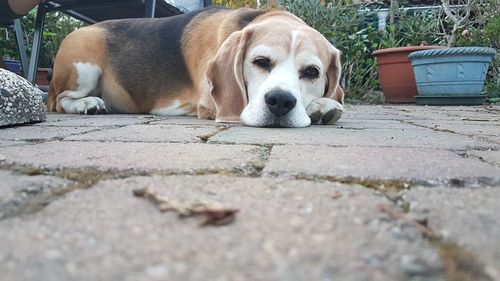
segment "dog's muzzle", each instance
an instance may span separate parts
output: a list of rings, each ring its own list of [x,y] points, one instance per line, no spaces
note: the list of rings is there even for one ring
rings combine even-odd
[[[295,97],[288,93],[283,91],[273,91],[265,94],[265,102],[267,106],[271,113],[277,117],[283,116],[290,112],[295,106],[297,101]]]

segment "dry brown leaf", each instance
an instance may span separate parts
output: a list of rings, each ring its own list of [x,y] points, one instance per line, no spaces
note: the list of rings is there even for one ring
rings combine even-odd
[[[397,209],[387,205],[380,204],[377,205],[377,209],[382,212],[387,213],[391,218],[395,219],[399,219],[404,221],[411,225],[417,227],[421,233],[425,236],[429,238],[440,238],[440,235],[428,226],[428,222],[426,218],[422,219],[418,219],[410,216]]]
[[[342,197],[342,193],[340,191],[336,191],[332,197],[332,199],[338,199]]]
[[[142,188],[133,190],[134,196],[145,198],[156,205],[159,211],[164,212],[168,211],[171,212],[175,212],[181,217],[204,216],[206,219],[202,222],[200,226],[212,225],[217,226],[227,225],[233,222],[235,218],[235,215],[239,210],[235,208],[226,207],[218,203],[201,201],[185,202],[179,202],[160,195],[150,187]]]

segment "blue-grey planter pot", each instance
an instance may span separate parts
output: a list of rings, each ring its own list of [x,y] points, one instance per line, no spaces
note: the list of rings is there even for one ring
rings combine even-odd
[[[489,64],[496,53],[495,49],[480,47],[461,47],[455,48],[436,49],[412,52],[409,56],[413,66],[418,93],[416,100],[417,104],[450,105],[462,105],[483,104],[485,101],[485,97],[482,92]]]

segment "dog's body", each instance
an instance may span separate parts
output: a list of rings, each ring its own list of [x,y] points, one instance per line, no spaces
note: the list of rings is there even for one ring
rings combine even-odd
[[[338,119],[342,110],[343,93],[338,84],[340,72],[339,52],[324,37],[291,14],[284,12],[266,12],[252,9],[228,10],[210,8],[169,18],[113,20],[82,28],[72,33],[64,40],[56,57],[47,106],[49,111],[86,114],[105,112],[118,113],[147,113],[163,115],[196,115],[201,118],[214,118],[220,122],[240,122],[253,126],[305,127],[311,123],[311,118],[328,123]]]

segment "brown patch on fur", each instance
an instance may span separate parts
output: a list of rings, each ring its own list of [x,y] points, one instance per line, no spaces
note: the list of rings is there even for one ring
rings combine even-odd
[[[94,26],[89,26],[78,30],[68,35],[62,43],[56,57],[54,65],[54,74],[50,86],[47,107],[48,111],[52,111],[65,112],[57,102],[64,96],[66,90],[74,91],[78,89],[78,74],[75,65],[76,62],[90,63],[101,68],[102,72],[98,85],[96,86],[95,93],[105,101],[108,111],[116,113],[138,113],[145,112],[143,108],[136,104],[129,94],[116,79],[116,73],[110,64],[105,53],[106,30],[100,27]]]
[[[309,33],[313,36],[308,36],[308,43],[304,40],[299,41],[297,48],[299,49],[304,48],[311,48],[311,44],[315,46],[315,48],[323,63],[327,68],[327,82],[324,97],[330,98],[335,100],[342,104],[344,103],[344,93],[339,84],[341,68],[340,59],[340,51],[333,47],[330,42],[317,31],[309,27],[305,32]]]
[[[103,73],[101,77],[101,87],[102,97],[106,104],[108,111],[115,113],[139,113],[143,112],[134,101],[131,97],[129,93],[118,83],[115,74],[115,72],[109,64],[105,64],[109,67]]]
[[[186,114],[191,114],[196,112],[196,102],[193,102],[192,97],[193,99],[193,93],[190,89],[185,89],[179,91],[175,93],[168,93],[163,95],[155,101],[154,105],[150,112],[152,112],[166,108],[173,105],[176,101],[180,101],[180,106],[177,108],[186,112]]]
[[[193,84],[191,96],[190,96],[193,103],[198,105],[198,118],[215,118],[216,108],[211,95],[212,86],[207,79],[207,72],[211,61],[215,60],[219,50],[228,37],[235,32],[240,30],[254,20],[267,12],[250,9],[240,9],[235,11],[227,10],[222,10],[215,13],[200,14],[186,27],[182,41],[182,47],[187,67],[190,73]],[[234,77],[232,75],[220,77],[229,83]],[[229,60],[224,67],[231,69]],[[230,91],[227,95],[237,94]],[[217,36],[214,36],[214,32],[217,32]]]
[[[89,63],[99,66],[103,71],[105,67],[103,60],[105,35],[105,30],[90,26],[78,30],[68,35],[61,44],[60,50],[55,57],[53,77],[50,84],[47,105],[47,111],[54,111],[63,112],[63,109],[57,106],[57,97],[66,90],[71,90],[73,91],[78,89],[78,85],[77,81],[78,77],[77,71],[74,64],[78,62]]]
[[[341,72],[340,57],[340,53],[337,49],[332,47],[330,57],[330,61],[329,66],[327,71],[328,85],[324,96],[333,99],[337,100],[339,103],[344,104],[344,93],[339,84]]]
[[[205,78],[209,62],[215,55],[219,47],[219,43],[218,39],[214,34],[215,31],[219,30],[221,24],[220,19],[229,13],[226,11],[222,11],[207,15],[201,14],[194,18],[191,22],[185,29],[181,44],[183,53],[185,59],[186,65],[193,83],[190,93],[187,93],[192,103],[197,104],[202,94],[203,90],[208,88],[207,82]],[[161,103],[165,106],[165,101]],[[171,98],[172,102],[175,98]]]
[[[243,63],[249,40],[252,36],[252,32],[246,30],[235,32],[226,40],[219,50],[214,60],[210,62],[207,72],[207,76],[213,86],[211,94],[216,106],[216,122],[239,122],[241,113],[248,102],[248,100],[243,73]]]

